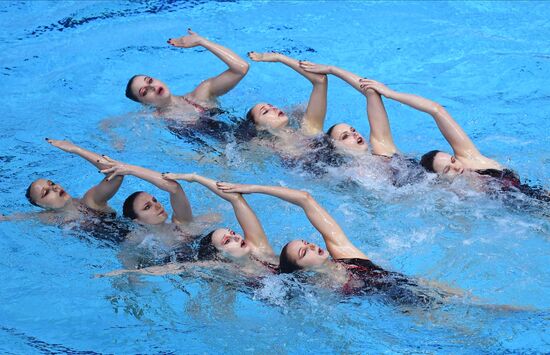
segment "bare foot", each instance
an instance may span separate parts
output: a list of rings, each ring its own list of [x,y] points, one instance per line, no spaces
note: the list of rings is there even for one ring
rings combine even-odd
[[[274,62],[278,61],[278,58],[280,54],[275,52],[258,53],[253,51],[252,51],[247,53],[249,58],[254,61],[259,62]]]

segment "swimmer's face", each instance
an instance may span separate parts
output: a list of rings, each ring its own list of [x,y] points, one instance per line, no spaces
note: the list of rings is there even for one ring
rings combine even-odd
[[[136,220],[141,223],[146,224],[155,225],[164,223],[168,217],[167,213],[160,202],[156,198],[149,194],[145,192],[143,192],[136,197],[133,204],[134,211],[137,217]]]
[[[139,75],[134,78],[130,86],[130,89],[140,103],[157,107],[164,106],[170,103],[171,93],[167,86],[159,80],[148,76]]]
[[[246,242],[242,236],[229,229],[224,228],[218,229],[212,234],[212,243],[216,248],[218,250],[234,258],[240,258],[245,256],[250,253],[250,246]]]
[[[252,118],[256,127],[261,128],[266,128],[277,129],[282,128],[288,125],[289,119],[283,111],[272,105],[267,103],[259,103],[251,109]]]
[[[325,263],[328,259],[329,253],[316,245],[308,242],[304,240],[294,240],[288,244],[286,249],[287,255],[290,261],[294,263],[303,269],[314,268],[319,266]]]
[[[368,150],[368,146],[363,136],[354,129],[356,128],[344,123],[333,126],[330,136],[335,142],[335,146],[341,149],[354,152],[363,152]]]
[[[71,196],[67,193],[65,191],[60,185],[56,184],[50,180],[42,179],[38,179],[32,183],[30,190],[30,196],[31,200],[35,202],[39,206],[43,208],[50,209],[58,209],[62,208],[71,200]]]
[[[442,152],[438,152],[434,157],[433,163],[433,167],[435,172],[440,175],[451,179],[463,173],[464,172],[464,168],[463,164],[454,157],[449,154]]]

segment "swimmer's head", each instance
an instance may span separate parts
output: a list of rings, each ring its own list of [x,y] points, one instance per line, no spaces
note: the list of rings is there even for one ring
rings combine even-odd
[[[452,178],[456,177],[464,172],[464,168],[463,164],[454,157],[447,153],[437,150],[433,150],[423,155],[420,161],[420,163],[427,171],[432,172],[445,177]]]
[[[171,100],[171,93],[166,84],[157,79],[144,75],[134,75],[128,82],[126,89],[126,96],[130,99],[139,103],[156,107],[162,107],[170,104]]]
[[[168,216],[168,215],[160,202],[156,200],[156,198],[146,192],[138,191],[130,195],[125,201],[123,205],[123,215],[126,217],[143,224],[148,224],[152,225],[161,224],[165,222]]]
[[[50,180],[42,179],[38,179],[29,185],[26,192],[26,196],[30,203],[36,206],[48,209],[59,209],[64,207],[71,199],[71,197],[60,185],[56,184]]]
[[[281,252],[279,260],[279,268],[281,273],[290,273],[298,270],[315,268],[320,266],[326,262],[329,256],[328,252],[314,244],[303,240],[294,240],[284,246]]]
[[[231,258],[239,259],[249,254],[251,250],[249,245],[246,242],[242,236],[229,229],[221,228],[222,229],[217,229],[201,239],[199,247],[198,256],[198,260],[215,260],[219,255],[221,253]]]
[[[283,111],[272,105],[267,103],[258,103],[249,110],[246,116],[248,120],[253,122],[257,128],[264,129],[277,129],[282,128],[288,125],[289,121],[288,117]]]
[[[346,151],[355,152],[364,152],[368,151],[368,145],[366,141],[362,135],[353,127],[345,123],[338,123],[329,128],[327,132],[328,136],[333,139],[335,147]]]

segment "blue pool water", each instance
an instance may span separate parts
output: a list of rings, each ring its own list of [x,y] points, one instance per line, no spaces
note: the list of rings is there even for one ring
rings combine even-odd
[[[212,143],[216,151],[205,152],[185,140],[178,139],[123,95],[128,77],[142,72],[162,79],[181,95],[225,66],[204,50],[178,50],[165,45],[166,39],[184,34],[187,26],[243,55],[250,51],[276,50],[298,58],[339,65],[357,73],[380,80],[397,89],[423,95],[444,104],[465,129],[483,153],[519,172],[523,178],[550,189],[550,50],[550,4],[543,2],[254,2],[152,1],[130,2],[1,2],[0,69],[4,93],[0,153],[1,211],[6,214],[35,211],[24,198],[25,189],[36,177],[49,176],[77,196],[102,177],[92,167],[46,144],[43,137],[67,139],[93,150],[161,171],[197,172],[220,180],[283,185],[309,190],[339,221],[354,243],[385,268],[467,291],[468,295],[435,309],[406,310],[370,297],[346,299],[325,290],[303,285],[289,298],[286,278],[271,276],[252,289],[236,275],[226,282],[221,274],[92,278],[96,274],[121,268],[117,248],[62,228],[44,225],[37,221],[0,222],[0,353],[96,352],[101,353],[296,353],[300,352],[379,353],[541,353],[550,351],[550,225],[548,206],[525,204],[514,205],[453,185],[440,187],[427,183],[396,188],[376,180],[366,165],[316,179],[283,167],[274,156],[240,150],[233,144]],[[248,75],[237,88],[221,99],[222,108],[239,117],[253,104],[261,100],[288,107],[308,100],[310,84],[281,64],[253,63]],[[430,117],[389,101],[386,106],[399,150],[417,156],[436,147],[448,148]],[[264,196],[248,196],[277,250],[294,237],[322,241],[298,209]],[[330,78],[327,127],[344,119],[367,133],[363,97],[337,80]],[[238,229],[230,207],[198,186],[184,185],[196,213],[221,212],[223,224]],[[167,204],[167,197],[141,181],[129,178],[111,204],[119,211],[126,195],[138,189],[150,191]],[[125,145],[116,147],[100,127],[105,120],[121,122],[116,130]],[[512,305],[523,311],[493,310],[487,305]],[[354,179],[358,186],[341,188],[341,177]]]

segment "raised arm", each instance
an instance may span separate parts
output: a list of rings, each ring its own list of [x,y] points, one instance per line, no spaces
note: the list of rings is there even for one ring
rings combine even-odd
[[[259,220],[254,212],[240,193],[233,193],[225,192],[217,188],[216,181],[196,174],[188,174],[166,173],[162,176],[169,180],[183,180],[189,182],[197,182],[204,186],[223,199],[231,203],[236,217],[244,233],[246,240],[258,248],[265,252],[274,253],[263,228]]]
[[[102,156],[98,154],[80,147],[69,141],[63,140],[58,140],[47,138],[44,139],[53,146],[58,148],[66,152],[74,154],[86,160],[97,168],[99,169],[103,169],[106,167],[101,161]]]
[[[308,192],[281,187],[275,186],[252,185],[240,184],[233,184],[232,183],[218,183],[218,188],[225,192],[250,193],[259,193],[273,196],[301,207],[304,211],[311,224],[320,232],[324,239],[328,250],[332,257],[336,259],[343,258],[358,258],[369,259],[366,255],[353,245],[339,225],[325,209],[316,202],[316,201]]]
[[[87,206],[92,209],[101,211],[108,208],[108,202],[118,191],[123,181],[123,176],[117,176],[111,179],[103,178],[100,183],[94,186],[86,192],[81,201]]]
[[[249,67],[248,63],[231,50],[214,42],[210,41],[194,32],[189,28],[187,36],[167,40],[169,44],[175,47],[184,48],[190,48],[200,46],[206,49],[215,55],[225,63],[229,68],[217,76],[208,79],[203,82],[192,92],[188,95],[199,101],[208,101],[216,99],[218,96],[222,96],[236,86],[243,77],[247,74]]]
[[[307,62],[302,62],[301,67],[305,70],[316,73],[331,74],[341,79],[361,93],[366,96],[367,106],[367,113],[370,129],[370,142],[372,146],[373,154],[380,155],[391,156],[397,152],[397,148],[394,143],[388,117],[381,96],[374,90],[362,90],[360,81],[361,77],[355,74],[335,66],[318,64]]]
[[[193,218],[191,206],[185,193],[180,184],[175,181],[167,180],[163,178],[161,173],[145,168],[138,166],[126,164],[116,161],[106,156],[103,156],[102,161],[109,167],[102,170],[103,173],[108,174],[107,181],[109,181],[120,175],[132,175],[142,179],[169,193],[170,197],[170,201],[173,211],[172,221],[175,223],[184,223],[191,222]]]
[[[327,93],[328,81],[325,74],[315,73],[309,72],[303,69],[300,65],[301,61],[291,58],[279,53],[270,52],[266,53],[249,52],[248,55],[251,59],[257,62],[278,62],[286,65],[302,75],[312,83],[313,87],[302,124],[302,130],[307,134],[318,134],[322,132],[327,110]]]
[[[115,179],[111,180],[104,179],[97,185],[88,190],[82,199],[83,203],[92,209],[97,210],[104,210],[108,208],[108,201],[114,196],[121,186],[123,180],[123,176],[119,176]],[[46,141],[52,145],[66,152],[74,154],[79,156],[86,160],[99,169],[104,169],[108,166],[102,163],[102,156],[78,146],[69,141],[57,140],[46,138]]]
[[[383,84],[373,80],[367,79],[360,79],[361,87],[364,91],[372,89],[376,91],[381,95],[394,100],[431,115],[434,119],[441,132],[453,149],[455,156],[459,156],[466,159],[476,158],[482,156],[474,144],[458,123],[452,117],[440,104],[420,96],[394,91]]]

